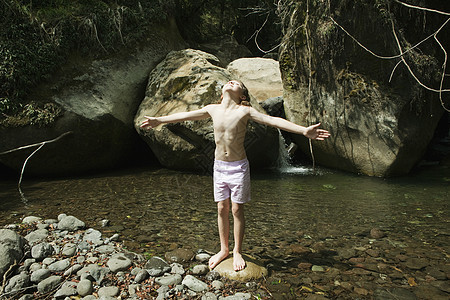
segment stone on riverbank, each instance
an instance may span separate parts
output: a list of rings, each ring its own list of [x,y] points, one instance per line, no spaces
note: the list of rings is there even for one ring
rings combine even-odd
[[[221,263],[214,268],[214,270],[224,277],[233,280],[245,281],[249,281],[255,279],[260,279],[268,275],[268,270],[264,267],[260,266],[257,261],[253,258],[252,258],[247,255],[243,255],[246,262],[246,266],[243,270],[236,272],[233,267],[233,259],[232,257],[222,261]]]
[[[15,232],[15,231],[7,229],[0,229],[0,279],[3,275],[14,262],[20,260],[23,254],[23,247],[25,243],[25,239]]]

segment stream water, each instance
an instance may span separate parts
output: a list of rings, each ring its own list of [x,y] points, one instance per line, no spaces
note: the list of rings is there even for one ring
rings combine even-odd
[[[363,246],[368,243],[367,234],[373,228],[378,228],[385,233],[390,244],[403,249],[420,248],[421,253],[434,253],[438,263],[448,263],[449,237],[450,168],[446,166],[434,166],[416,172],[406,177],[388,179],[372,178],[322,169],[314,171],[305,167],[289,167],[291,169],[252,173],[252,200],[246,207],[246,234],[243,252],[259,257],[283,274],[285,270],[291,278],[299,276],[290,268],[297,266],[287,264],[286,259],[292,256],[292,245],[298,244],[312,248],[320,242],[336,250],[340,248]],[[45,218],[55,218],[61,213],[73,215],[86,222],[88,226],[102,230],[107,237],[118,231],[127,247],[134,251],[151,255],[162,255],[170,249],[179,248],[217,250],[219,246],[216,222],[216,207],[213,201],[211,176],[180,172],[164,169],[135,168],[86,177],[46,180],[24,178],[22,189],[27,201],[22,200],[17,189],[17,181],[0,181],[0,225],[19,222],[24,216],[33,215]],[[110,225],[103,228],[98,224],[104,219],[110,220]]]

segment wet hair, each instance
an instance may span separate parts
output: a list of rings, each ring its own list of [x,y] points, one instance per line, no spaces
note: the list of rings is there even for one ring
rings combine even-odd
[[[246,97],[245,100],[241,100],[240,105],[249,106],[251,106],[249,92],[247,88],[243,83],[244,82],[238,81],[240,84],[243,90],[243,95]]]

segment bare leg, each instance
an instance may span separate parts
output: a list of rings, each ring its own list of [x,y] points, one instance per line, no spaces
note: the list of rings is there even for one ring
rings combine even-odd
[[[229,221],[230,201],[231,200],[227,199],[223,201],[217,202],[218,214],[218,226],[221,250],[216,254],[209,259],[209,268],[212,269],[216,266],[229,255],[229,232],[230,226]]]
[[[246,264],[242,256],[242,246],[244,235],[245,227],[244,204],[232,203],[232,209],[234,224],[234,240],[235,244],[233,252],[233,266],[235,271],[239,271],[245,268]]]

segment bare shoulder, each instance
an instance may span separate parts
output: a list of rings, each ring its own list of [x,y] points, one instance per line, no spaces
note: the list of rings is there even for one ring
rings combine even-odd
[[[206,105],[206,106],[202,108],[208,112],[211,112],[217,110],[217,108],[218,108],[220,104],[208,104],[210,105]]]

